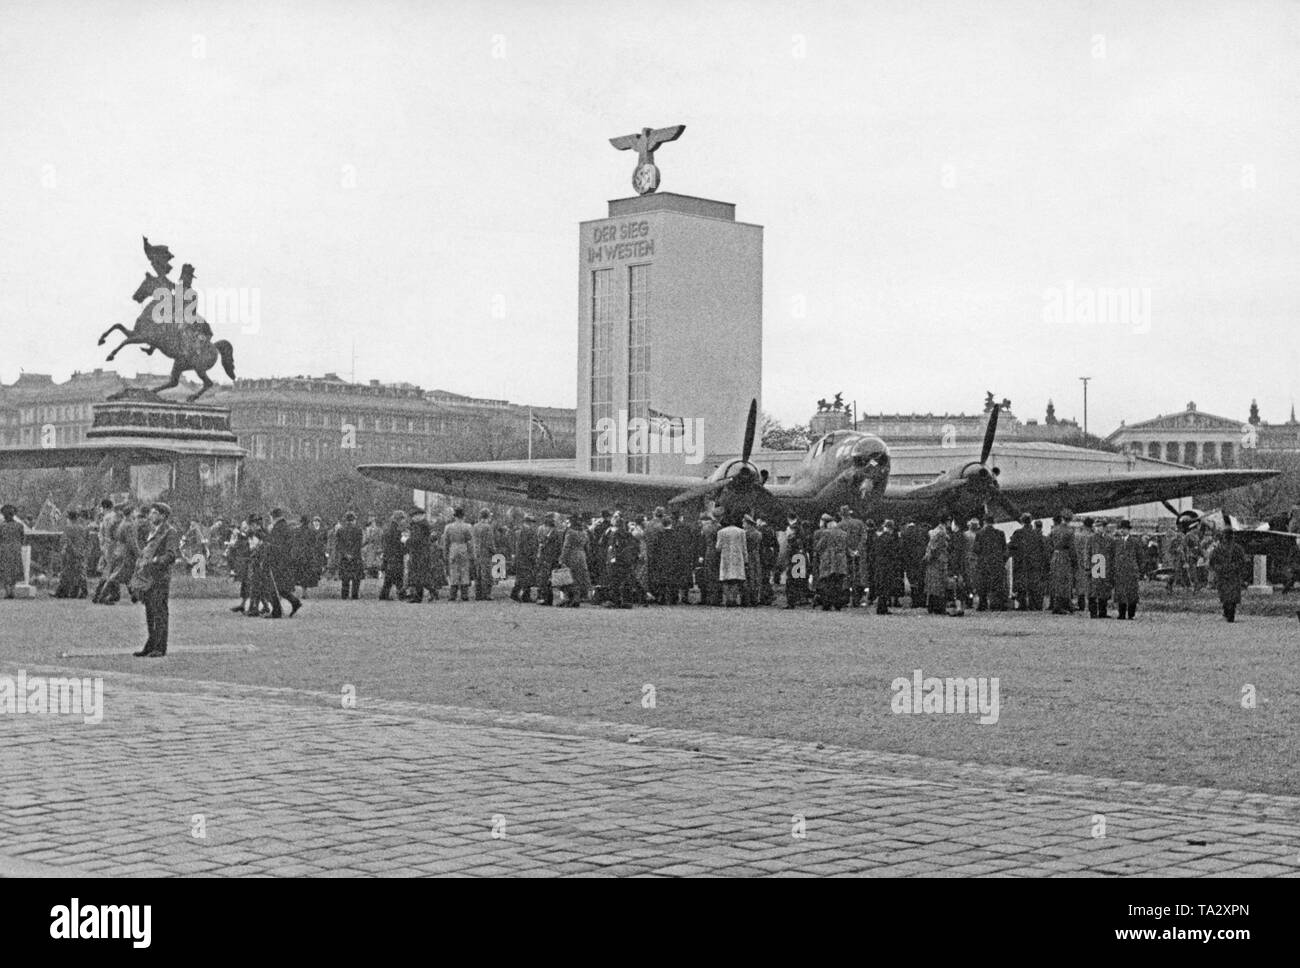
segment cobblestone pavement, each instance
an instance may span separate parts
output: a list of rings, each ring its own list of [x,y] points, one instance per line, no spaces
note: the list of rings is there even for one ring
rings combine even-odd
[[[87,671],[105,677],[103,722],[91,725],[72,715],[5,715],[0,753],[0,875],[520,875],[1110,875],[1239,876],[1300,874],[1300,798],[1118,781],[753,738],[363,698],[349,710],[335,694]],[[79,674],[63,666],[25,669],[29,676]]]

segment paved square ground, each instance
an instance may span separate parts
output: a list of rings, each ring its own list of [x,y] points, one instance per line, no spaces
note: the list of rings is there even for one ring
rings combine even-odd
[[[294,620],[274,622],[233,617],[218,600],[174,601],[173,655],[153,662],[129,657],[143,635],[140,609],[48,601],[0,603],[0,675],[85,675],[105,680],[102,722],[71,715],[0,714],[0,874],[445,874],[1056,875],[1076,873],[1231,876],[1300,874],[1300,801],[1295,796],[1295,622],[1258,618],[1230,627],[1198,617],[1162,614],[1134,624],[1004,614],[963,619],[696,608],[559,611],[504,603],[415,605],[315,599]],[[918,668],[937,676],[1000,677],[1000,721],[981,726],[972,714],[898,715],[891,711],[891,681]]]

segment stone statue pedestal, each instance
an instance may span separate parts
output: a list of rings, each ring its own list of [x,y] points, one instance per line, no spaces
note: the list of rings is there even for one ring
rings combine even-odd
[[[1249,593],[1261,595],[1270,595],[1274,594],[1274,589],[1267,576],[1267,556],[1261,555],[1256,555],[1253,562],[1254,566],[1253,580],[1251,585],[1246,589]]]
[[[234,500],[237,493],[240,471],[245,453],[231,427],[229,408],[193,403],[167,401],[152,393],[135,393],[92,406],[92,425],[85,442],[122,450],[121,459],[113,459],[114,491],[130,491],[137,501],[156,500],[164,491],[195,508],[211,506],[215,511]]]
[[[810,418],[809,425],[810,435],[815,439],[832,431],[851,428],[852,424],[850,411],[842,410],[819,411]]]

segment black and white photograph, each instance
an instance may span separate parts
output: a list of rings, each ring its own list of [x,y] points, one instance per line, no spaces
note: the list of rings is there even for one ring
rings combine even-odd
[[[1065,918],[1063,881],[1108,892],[1087,930],[1110,947],[1200,944],[1228,957],[1253,939],[1248,887],[1300,875],[1300,191],[1300,5],[1290,0],[658,0],[379,0],[0,0],[0,893],[58,897],[10,926],[48,942],[147,950],[168,931],[168,896],[234,899],[288,879],[344,900],[387,878],[886,879],[897,884],[977,879],[1050,926]],[[897,914],[909,931],[935,925],[911,908]]]

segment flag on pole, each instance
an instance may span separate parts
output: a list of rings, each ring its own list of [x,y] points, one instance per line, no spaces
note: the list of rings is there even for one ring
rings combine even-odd
[[[548,426],[541,418],[534,414],[530,413],[531,426],[537,430],[550,444],[554,445],[555,441],[552,433]]]
[[[647,408],[651,425],[655,433],[669,437],[678,437],[684,435],[684,421],[682,417],[674,416],[658,411],[653,408]]]

